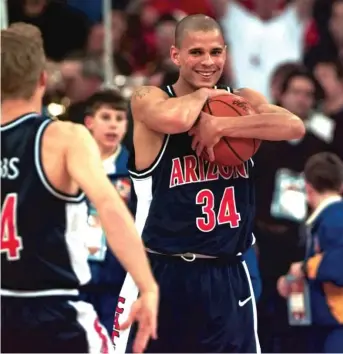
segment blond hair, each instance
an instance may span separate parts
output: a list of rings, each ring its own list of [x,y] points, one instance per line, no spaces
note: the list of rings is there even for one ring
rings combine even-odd
[[[14,23],[8,28],[1,31],[1,100],[12,99],[28,99],[32,97],[37,87],[41,75],[45,68],[46,60],[43,46],[43,42],[40,30],[36,27],[32,25],[24,23]]]

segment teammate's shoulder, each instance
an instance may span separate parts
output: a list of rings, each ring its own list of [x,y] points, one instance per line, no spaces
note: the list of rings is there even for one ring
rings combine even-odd
[[[63,140],[67,142],[72,142],[76,140],[74,139],[81,139],[85,137],[90,135],[90,134],[88,130],[84,125],[67,121],[62,121],[56,120],[50,126],[50,133],[62,140]]]

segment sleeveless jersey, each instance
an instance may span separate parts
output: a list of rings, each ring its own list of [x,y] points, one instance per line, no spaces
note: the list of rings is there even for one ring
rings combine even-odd
[[[1,126],[1,181],[2,185],[1,202],[1,266],[2,270],[1,287],[1,295],[20,296],[20,294],[47,295],[78,294],[77,288],[90,280],[90,271],[87,262],[87,256],[88,252],[79,229],[87,219],[87,210],[83,193],[75,195],[67,195],[55,189],[49,182],[44,173],[41,161],[41,143],[43,134],[47,126],[53,122],[50,118],[46,118],[33,113],[19,117],[14,121]]]
[[[137,199],[130,204],[135,205],[135,219],[138,230],[141,234],[146,247],[158,252],[170,254],[190,252],[215,256],[233,256],[239,253],[243,253],[252,243],[252,232],[255,209],[254,185],[252,180],[253,168],[253,163],[251,159],[240,166],[234,167],[222,167],[197,157],[191,146],[192,138],[187,133],[165,135],[162,147],[154,162],[144,170],[138,171],[135,167],[135,156],[133,146],[128,165],[133,184],[133,190],[132,197]],[[175,96],[172,86],[167,86],[164,90],[171,97]]]

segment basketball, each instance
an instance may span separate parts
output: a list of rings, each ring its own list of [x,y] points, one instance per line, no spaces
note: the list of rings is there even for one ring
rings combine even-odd
[[[214,147],[215,162],[220,165],[229,166],[234,166],[239,165],[248,160],[256,153],[260,146],[262,140],[256,139],[222,137],[218,143]],[[231,117],[244,116],[254,114],[256,114],[256,112],[249,102],[243,98],[232,94],[233,95],[220,95],[212,98],[207,101],[204,106],[203,111],[214,116],[221,117]],[[208,160],[208,155],[205,149],[201,156],[206,160]]]

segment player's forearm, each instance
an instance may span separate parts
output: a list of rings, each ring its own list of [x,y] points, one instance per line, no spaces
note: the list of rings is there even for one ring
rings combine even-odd
[[[133,219],[124,203],[118,198],[118,203],[113,204],[113,201],[104,204],[98,211],[107,239],[107,241],[111,249],[127,271],[130,273],[136,284],[141,292],[154,291],[156,290],[157,286],[152,274],[143,244],[136,230]]]
[[[238,138],[255,138],[263,140],[277,141],[282,140],[289,140],[302,138],[305,133],[305,128],[302,120],[290,113],[283,113],[279,112],[277,113],[265,113],[240,117],[216,117],[216,123],[219,136],[226,136]]]
[[[208,98],[208,93],[206,89],[200,89],[192,93],[181,97],[170,98],[156,105],[156,115],[161,115],[162,112],[168,118],[168,122],[171,127],[175,130],[175,133],[180,133],[188,131],[193,126],[197,119],[205,103]]]

